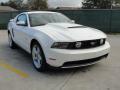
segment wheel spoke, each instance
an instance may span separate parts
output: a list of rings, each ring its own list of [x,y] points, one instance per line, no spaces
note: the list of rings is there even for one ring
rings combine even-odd
[[[41,66],[41,59],[42,61],[41,53],[40,49],[38,45],[34,45],[32,51],[33,62],[36,68],[40,68]]]
[[[40,61],[41,61],[42,58],[40,54],[37,56]]]
[[[36,55],[37,53],[37,51],[35,47],[34,46],[33,50]]]
[[[8,39],[10,47],[12,46],[12,38],[10,34],[8,35]]]

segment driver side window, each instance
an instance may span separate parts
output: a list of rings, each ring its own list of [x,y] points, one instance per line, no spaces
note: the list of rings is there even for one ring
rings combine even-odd
[[[25,25],[23,25],[23,26],[28,26],[28,23],[27,23],[27,18],[25,14],[21,14],[20,16],[18,16],[17,20],[16,20],[16,24],[17,22],[25,22]],[[21,26],[22,26],[22,25]]]

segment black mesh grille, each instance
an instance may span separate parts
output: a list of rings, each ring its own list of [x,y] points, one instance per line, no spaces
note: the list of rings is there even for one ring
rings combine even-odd
[[[85,60],[73,61],[64,63],[62,67],[75,66],[79,65],[83,65],[96,62],[108,56],[108,54],[95,58]]]
[[[106,39],[102,39],[104,40],[102,44],[100,42],[101,39],[96,39],[98,40],[93,40],[81,41],[81,43],[82,43],[80,48],[77,48],[76,45],[77,42],[72,42],[68,45],[67,49],[87,49],[101,46],[105,44]]]

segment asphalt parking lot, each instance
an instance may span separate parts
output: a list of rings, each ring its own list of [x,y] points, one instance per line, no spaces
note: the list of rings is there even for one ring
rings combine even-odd
[[[7,36],[7,31],[0,30],[0,90],[120,90],[120,35],[108,35],[109,39],[108,39],[111,45],[111,52],[109,56],[106,60],[103,60],[99,63],[95,65],[84,68],[71,69],[57,70],[58,71],[52,70],[48,71],[44,73],[40,73],[36,71],[33,67],[31,63],[31,58],[29,54],[18,48],[18,49],[11,50],[8,45]]]

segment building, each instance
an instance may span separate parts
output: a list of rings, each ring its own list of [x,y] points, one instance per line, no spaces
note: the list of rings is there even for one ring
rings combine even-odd
[[[0,12],[4,12],[13,11],[17,11],[17,10],[8,6],[0,6]]]

